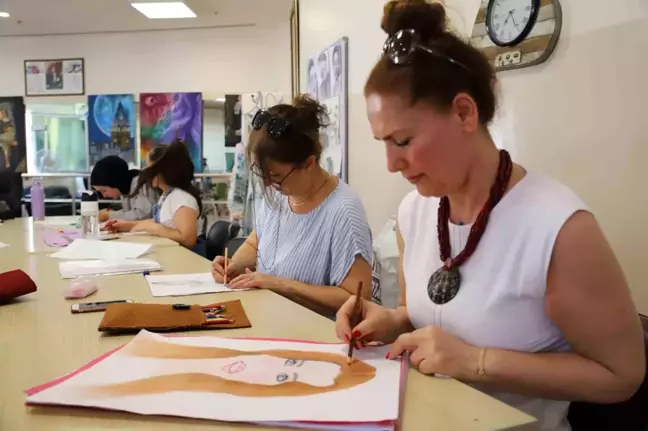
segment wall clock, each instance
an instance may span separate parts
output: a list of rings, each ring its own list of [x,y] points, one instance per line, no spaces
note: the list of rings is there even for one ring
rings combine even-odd
[[[528,35],[536,22],[539,8],[540,0],[491,0],[488,5],[486,20],[486,26],[488,35],[493,42],[499,46],[513,46],[523,41]]]
[[[483,52],[497,71],[507,70],[528,67],[542,63],[550,57],[556,47],[562,27],[562,10],[559,0],[482,0],[471,38],[471,43]]]

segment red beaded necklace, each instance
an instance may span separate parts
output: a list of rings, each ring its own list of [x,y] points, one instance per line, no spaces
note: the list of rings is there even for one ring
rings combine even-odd
[[[428,285],[428,295],[435,304],[445,304],[454,298],[458,292],[461,284],[461,276],[458,268],[469,259],[475,251],[486,228],[491,212],[500,201],[506,192],[511,175],[513,165],[509,153],[505,150],[499,150],[499,164],[496,178],[491,188],[489,197],[471,228],[465,248],[454,258],[451,257],[451,250],[449,230],[450,204],[448,197],[441,198],[438,210],[437,228],[441,262],[445,264],[431,275]]]

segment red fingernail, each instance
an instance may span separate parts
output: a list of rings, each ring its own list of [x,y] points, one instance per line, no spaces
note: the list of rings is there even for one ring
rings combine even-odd
[[[357,338],[361,336],[362,335],[360,331],[356,330],[352,332],[352,336],[353,338]]]
[[[346,342],[350,342],[350,338],[348,334],[345,334],[344,337],[346,341]]]
[[[389,352],[385,355],[385,359],[389,360],[390,358],[390,353]]]

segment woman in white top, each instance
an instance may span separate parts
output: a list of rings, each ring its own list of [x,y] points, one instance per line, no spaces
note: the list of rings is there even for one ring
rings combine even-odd
[[[137,187],[134,193],[147,184],[162,191],[162,195],[157,203],[153,208],[153,218],[137,222],[119,220],[109,226],[110,229],[122,232],[126,231],[141,232],[168,238],[204,256],[205,223],[202,214],[202,204],[199,192],[193,184],[194,178],[194,168],[187,148],[181,141],[177,141],[167,146],[163,153],[159,154],[152,160],[152,164],[140,173]]]
[[[595,218],[576,195],[564,185],[512,163],[507,153],[498,151],[486,129],[495,112],[495,73],[482,54],[445,29],[446,14],[442,4],[413,0],[388,2],[381,27],[389,34],[383,54],[370,75],[365,88],[368,116],[375,137],[386,145],[388,170],[400,173],[417,188],[401,202],[398,218],[400,306],[391,310],[364,301],[362,323],[352,328],[349,323],[354,297],[337,314],[337,335],[345,341],[352,339],[360,346],[371,341],[394,342],[388,357],[394,358],[408,352],[411,364],[424,374],[437,373],[460,379],[538,418],[540,430],[570,430],[566,417],[569,401],[616,403],[633,396],[642,381],[645,370],[642,329],[624,275]]]

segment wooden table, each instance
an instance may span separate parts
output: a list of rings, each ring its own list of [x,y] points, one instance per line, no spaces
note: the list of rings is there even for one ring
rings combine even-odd
[[[264,430],[250,425],[217,423],[176,418],[150,417],[115,412],[57,407],[26,407],[24,389],[49,381],[72,371],[107,351],[130,340],[132,336],[103,336],[96,330],[103,313],[70,314],[70,302],[63,299],[62,292],[67,282],[58,277],[57,260],[43,254],[13,253],[0,257],[0,272],[19,268],[27,272],[37,283],[39,291],[8,305],[0,306],[0,431],[106,431],[115,429],[168,431]],[[253,328],[193,333],[213,336],[262,337],[280,337],[330,342],[335,340],[333,322],[271,292],[263,290],[203,295],[180,298],[153,298],[142,274],[98,278],[99,292],[84,301],[124,299],[129,298],[140,302],[171,303],[209,303],[240,298],[252,324]],[[403,426],[404,430],[478,431],[508,429],[532,429],[533,418],[454,380],[428,377],[410,370],[406,393]],[[181,247],[156,247],[151,256],[159,261],[169,273],[208,272],[210,265],[208,261]]]
[[[8,244],[10,247],[0,248],[0,253],[14,253],[18,252],[31,253],[49,253],[57,251],[59,249],[50,247],[44,242],[44,233],[48,230],[66,229],[73,230],[77,230],[73,225],[80,217],[49,217],[43,222],[35,221],[31,218],[22,218],[6,221],[0,225],[0,242]],[[120,241],[151,244],[155,246],[178,246],[178,243],[168,239],[149,235],[125,235],[115,241]]]

